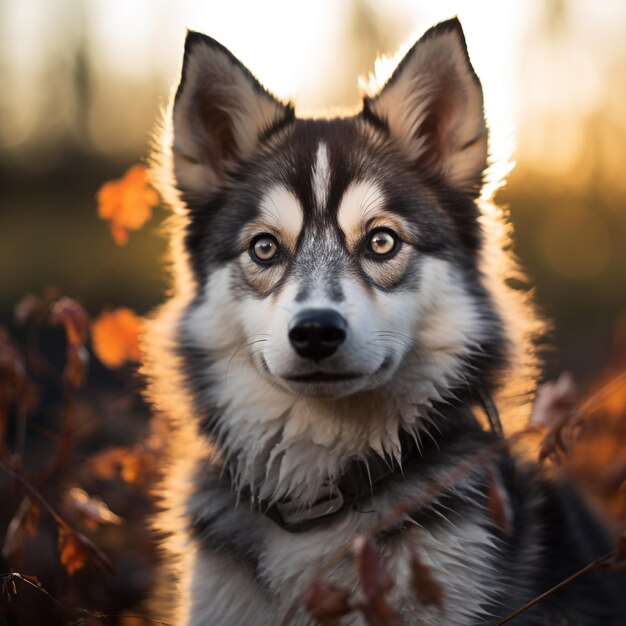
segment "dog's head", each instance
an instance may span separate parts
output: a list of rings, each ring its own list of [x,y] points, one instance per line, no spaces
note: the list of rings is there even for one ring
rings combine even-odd
[[[361,112],[352,117],[319,120],[297,119],[293,108],[270,95],[232,54],[212,39],[196,33],[188,34],[181,79],[172,110],[171,170],[185,213],[184,249],[194,289],[179,326],[178,340],[198,411],[237,405],[253,413],[247,420],[274,422],[303,397],[309,407],[327,405],[388,394],[396,398],[390,411],[402,414],[394,423],[411,420],[417,406],[490,386],[505,353],[502,327],[479,269],[482,235],[477,204],[489,153],[481,85],[471,66],[460,24],[452,19],[429,30],[404,57],[384,87],[364,99]]]

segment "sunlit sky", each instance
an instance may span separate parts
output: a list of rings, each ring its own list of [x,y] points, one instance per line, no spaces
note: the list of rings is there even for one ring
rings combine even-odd
[[[365,74],[372,59],[355,59],[367,46],[366,36],[354,32],[354,10],[368,11],[379,32],[384,34],[385,48],[372,51],[389,54],[415,40],[429,25],[458,14],[465,29],[471,59],[483,83],[495,156],[506,156],[513,136],[530,161],[540,159],[555,168],[567,169],[577,157],[583,137],[575,128],[577,119],[608,100],[610,71],[625,71],[626,3],[621,0],[605,0],[595,3],[584,0],[444,0],[421,2],[414,0],[318,0],[309,3],[290,0],[245,1],[95,0],[12,0],[0,4],[1,103],[4,123],[0,122],[0,141],[8,147],[19,145],[41,130],[42,119],[57,127],[70,124],[76,112],[64,94],[63,80],[69,85],[75,75],[72,54],[83,45],[90,67],[91,107],[88,122],[93,141],[104,150],[114,150],[139,139],[118,117],[125,114],[127,126],[140,117],[146,125],[144,101],[166,100],[169,86],[176,82],[186,28],[202,31],[224,43],[277,95],[295,100],[299,112],[310,113],[330,107],[355,105],[358,101],[356,69]],[[533,121],[538,116],[555,117],[549,136],[533,132]],[[623,96],[607,108],[617,124],[624,128]],[[549,157],[544,154],[548,139],[552,149]],[[136,95],[138,85],[152,85]]]
[[[93,194],[99,182],[81,191],[71,179],[82,159],[86,169],[77,178],[121,175],[127,166],[147,155],[154,126],[178,80],[186,28],[202,31],[225,44],[272,92],[293,100],[300,115],[359,105],[358,78],[372,71],[377,54],[391,55],[413,43],[431,25],[457,14],[464,27],[471,60],[483,84],[494,157],[506,160],[513,146],[516,168],[499,200],[510,205],[522,261],[533,260],[538,276],[555,280],[546,288],[553,297],[562,297],[561,311],[582,338],[589,316],[599,318],[596,298],[581,298],[577,309],[566,286],[582,280],[616,310],[623,309],[626,251],[626,0],[228,0],[0,0],[0,176],[16,181],[9,207],[20,206],[19,212],[0,207],[3,262],[18,264],[12,293],[4,283],[5,302],[22,293],[22,274],[42,256],[37,281],[50,281],[50,259],[64,259],[69,267],[71,252],[93,214]],[[61,257],[47,233],[58,226],[50,205],[85,210],[73,240],[66,232]],[[146,252],[135,259],[132,294],[143,288],[154,263]],[[44,180],[59,183],[51,195],[38,186]],[[34,221],[41,225],[41,238],[31,247]],[[116,280],[133,278],[125,269]],[[609,328],[608,316],[597,328]],[[28,232],[29,247],[21,242]]]

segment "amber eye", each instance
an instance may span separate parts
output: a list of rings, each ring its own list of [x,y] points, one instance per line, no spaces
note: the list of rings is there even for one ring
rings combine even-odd
[[[399,242],[397,235],[389,229],[379,229],[370,233],[367,245],[367,251],[371,254],[381,257],[390,255],[392,253],[397,249]]]
[[[275,259],[279,252],[279,245],[276,239],[272,235],[266,234],[261,234],[254,238],[251,243],[250,249],[250,253],[253,259],[254,260],[261,263],[266,263]]]

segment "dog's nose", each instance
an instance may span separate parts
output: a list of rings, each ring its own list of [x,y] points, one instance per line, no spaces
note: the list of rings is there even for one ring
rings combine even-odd
[[[347,322],[340,314],[331,309],[305,309],[296,315],[290,325],[288,336],[291,343],[296,352],[301,356],[315,361],[319,361],[332,355],[345,340],[346,336]]]

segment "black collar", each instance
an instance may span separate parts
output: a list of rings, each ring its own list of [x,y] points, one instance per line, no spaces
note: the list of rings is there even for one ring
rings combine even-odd
[[[418,446],[414,436],[403,431],[399,435],[401,450],[401,463],[390,457],[382,458],[377,455],[371,455],[367,461],[356,459],[350,462],[345,471],[335,483],[323,485],[316,500],[310,507],[304,508],[297,502],[286,500],[279,501],[269,507],[259,503],[258,510],[286,531],[296,533],[305,531],[330,521],[347,510],[356,508],[368,500],[386,483],[392,478],[401,476],[403,469],[413,460],[422,457],[428,452],[427,448],[437,448],[437,442],[427,438]],[[490,394],[485,392],[480,394],[480,402],[487,415],[492,433],[498,438],[503,437],[503,431],[497,408]],[[463,412],[466,416],[471,413],[471,407],[460,407],[457,411]]]
[[[400,435],[401,451],[401,464],[388,456],[384,458],[372,454],[367,461],[356,459],[350,462],[339,479],[334,484],[326,484],[321,488],[316,500],[310,507],[302,508],[301,504],[287,500],[279,501],[265,510],[261,505],[258,509],[285,530],[292,532],[303,532],[328,521],[351,508],[355,507],[372,496],[379,490],[381,486],[393,477],[401,474],[402,470],[414,457],[418,456],[418,447],[412,436],[405,432]]]

